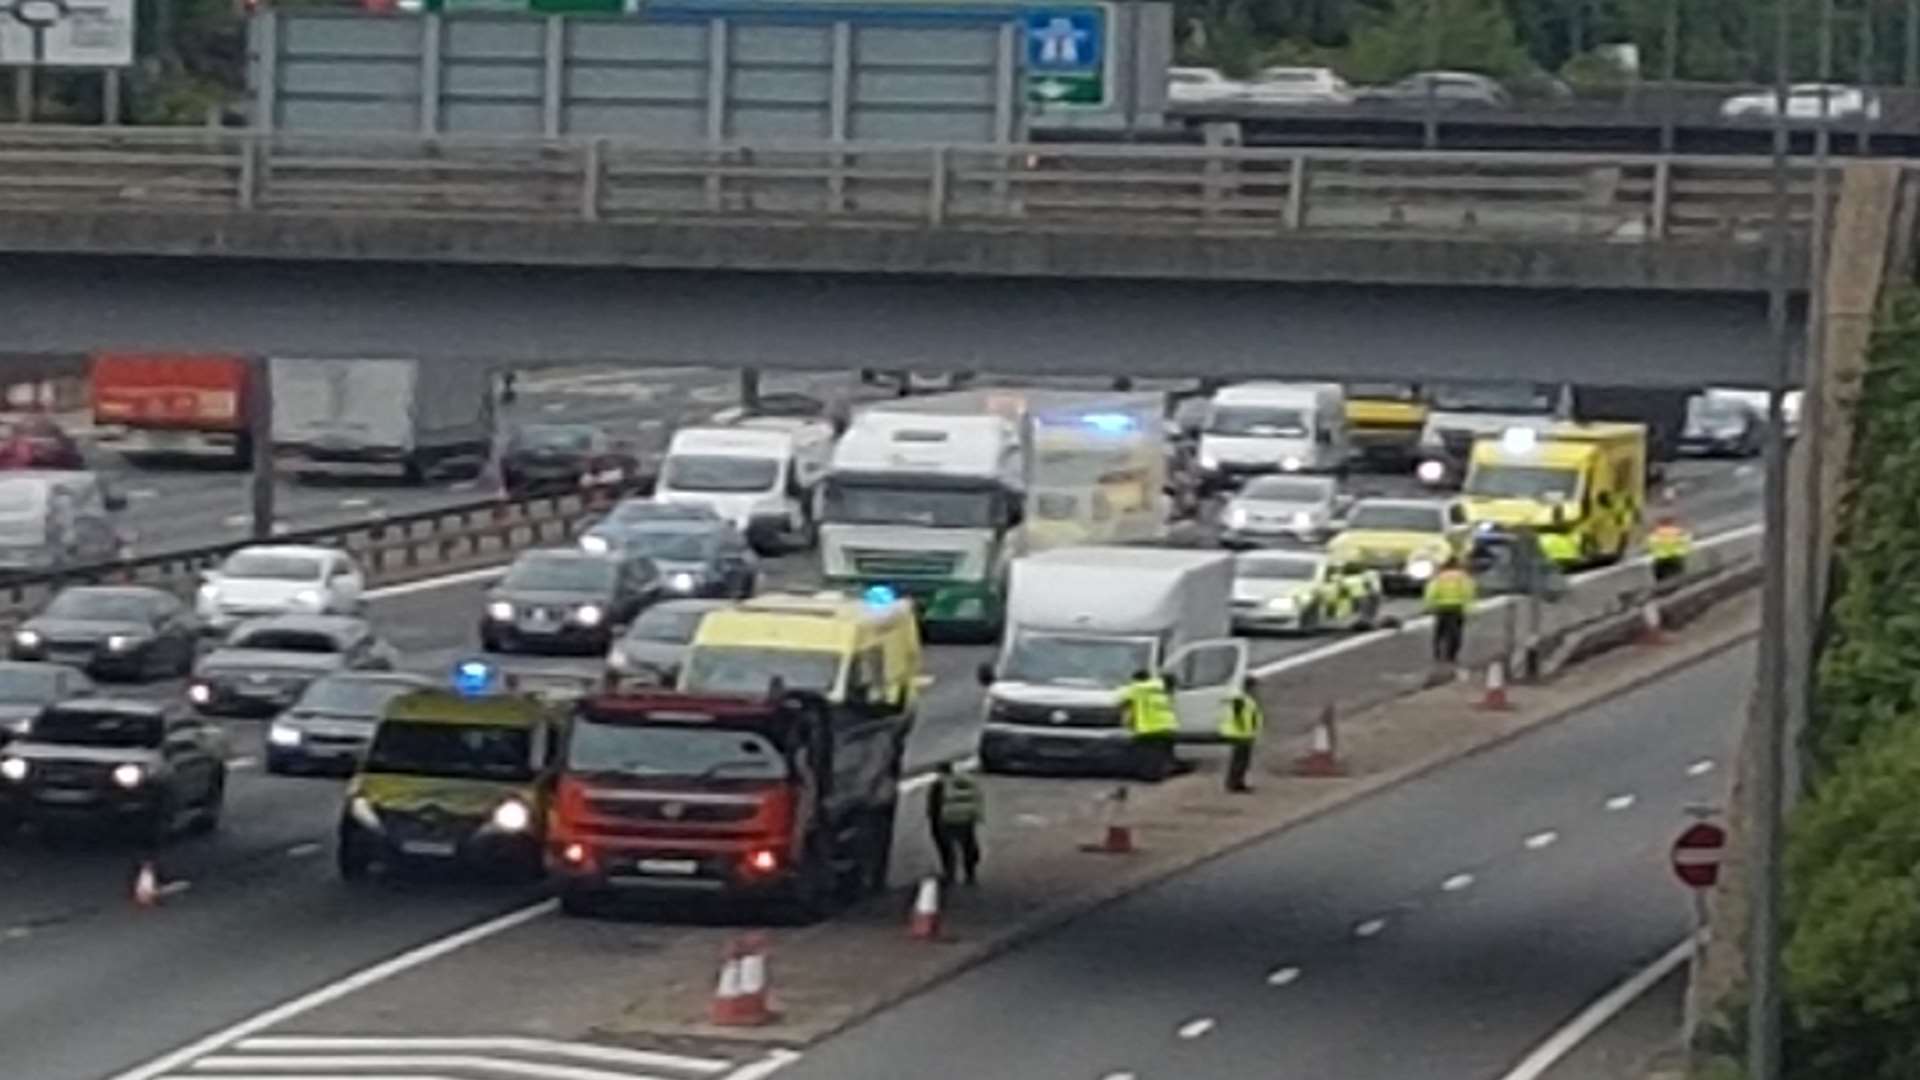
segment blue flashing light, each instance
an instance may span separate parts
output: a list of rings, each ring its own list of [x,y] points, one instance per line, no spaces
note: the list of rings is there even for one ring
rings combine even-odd
[[[496,671],[490,664],[481,660],[468,660],[461,662],[456,666],[453,679],[454,690],[465,696],[478,696],[490,692],[495,684]]]
[[[1082,421],[1086,426],[1104,434],[1121,434],[1132,431],[1136,426],[1134,418],[1124,413],[1091,413],[1083,416]]]
[[[872,585],[863,594],[863,599],[867,604],[878,607],[890,605],[898,601],[898,593],[892,588],[885,585]]]

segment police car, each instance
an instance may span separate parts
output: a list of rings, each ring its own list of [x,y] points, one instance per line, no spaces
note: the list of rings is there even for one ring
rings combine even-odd
[[[1344,568],[1324,553],[1261,551],[1236,556],[1231,620],[1236,631],[1288,631],[1309,633],[1337,629],[1366,630],[1375,624],[1385,600],[1380,574],[1369,570]]]

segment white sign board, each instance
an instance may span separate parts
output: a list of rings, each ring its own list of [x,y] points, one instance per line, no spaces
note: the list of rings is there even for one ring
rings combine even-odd
[[[0,67],[23,66],[98,68],[131,66],[134,54],[134,0],[0,0]]]

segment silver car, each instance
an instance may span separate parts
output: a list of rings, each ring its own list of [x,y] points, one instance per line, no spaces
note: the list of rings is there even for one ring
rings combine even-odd
[[[203,714],[265,717],[275,715],[298,699],[310,683],[325,675],[345,670],[394,670],[399,652],[378,636],[363,618],[329,615],[284,615],[241,623],[221,646],[199,661],[186,692],[189,701]]]
[[[1337,481],[1330,477],[1291,476],[1277,475],[1254,478],[1224,504],[1220,519],[1222,543],[1231,547],[1249,547],[1288,541],[1318,544],[1326,541],[1338,528],[1338,519],[1345,506]]]
[[[610,676],[615,682],[651,685],[669,685],[675,681],[693,637],[706,613],[729,606],[729,601],[717,599],[680,599],[661,602],[643,612],[609,650],[607,664]]]
[[[346,671],[325,675],[309,684],[289,708],[270,725],[267,737],[266,770],[276,774],[312,771],[351,772],[368,745],[388,702],[403,693],[438,685],[424,676],[407,673],[370,671]]]

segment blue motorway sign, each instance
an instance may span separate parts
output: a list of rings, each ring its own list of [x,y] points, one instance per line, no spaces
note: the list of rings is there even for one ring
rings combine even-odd
[[[1040,105],[1098,106],[1105,102],[1106,7],[1073,7],[1069,8],[1029,8],[1022,11],[1027,37],[1026,64],[1030,98]]]

